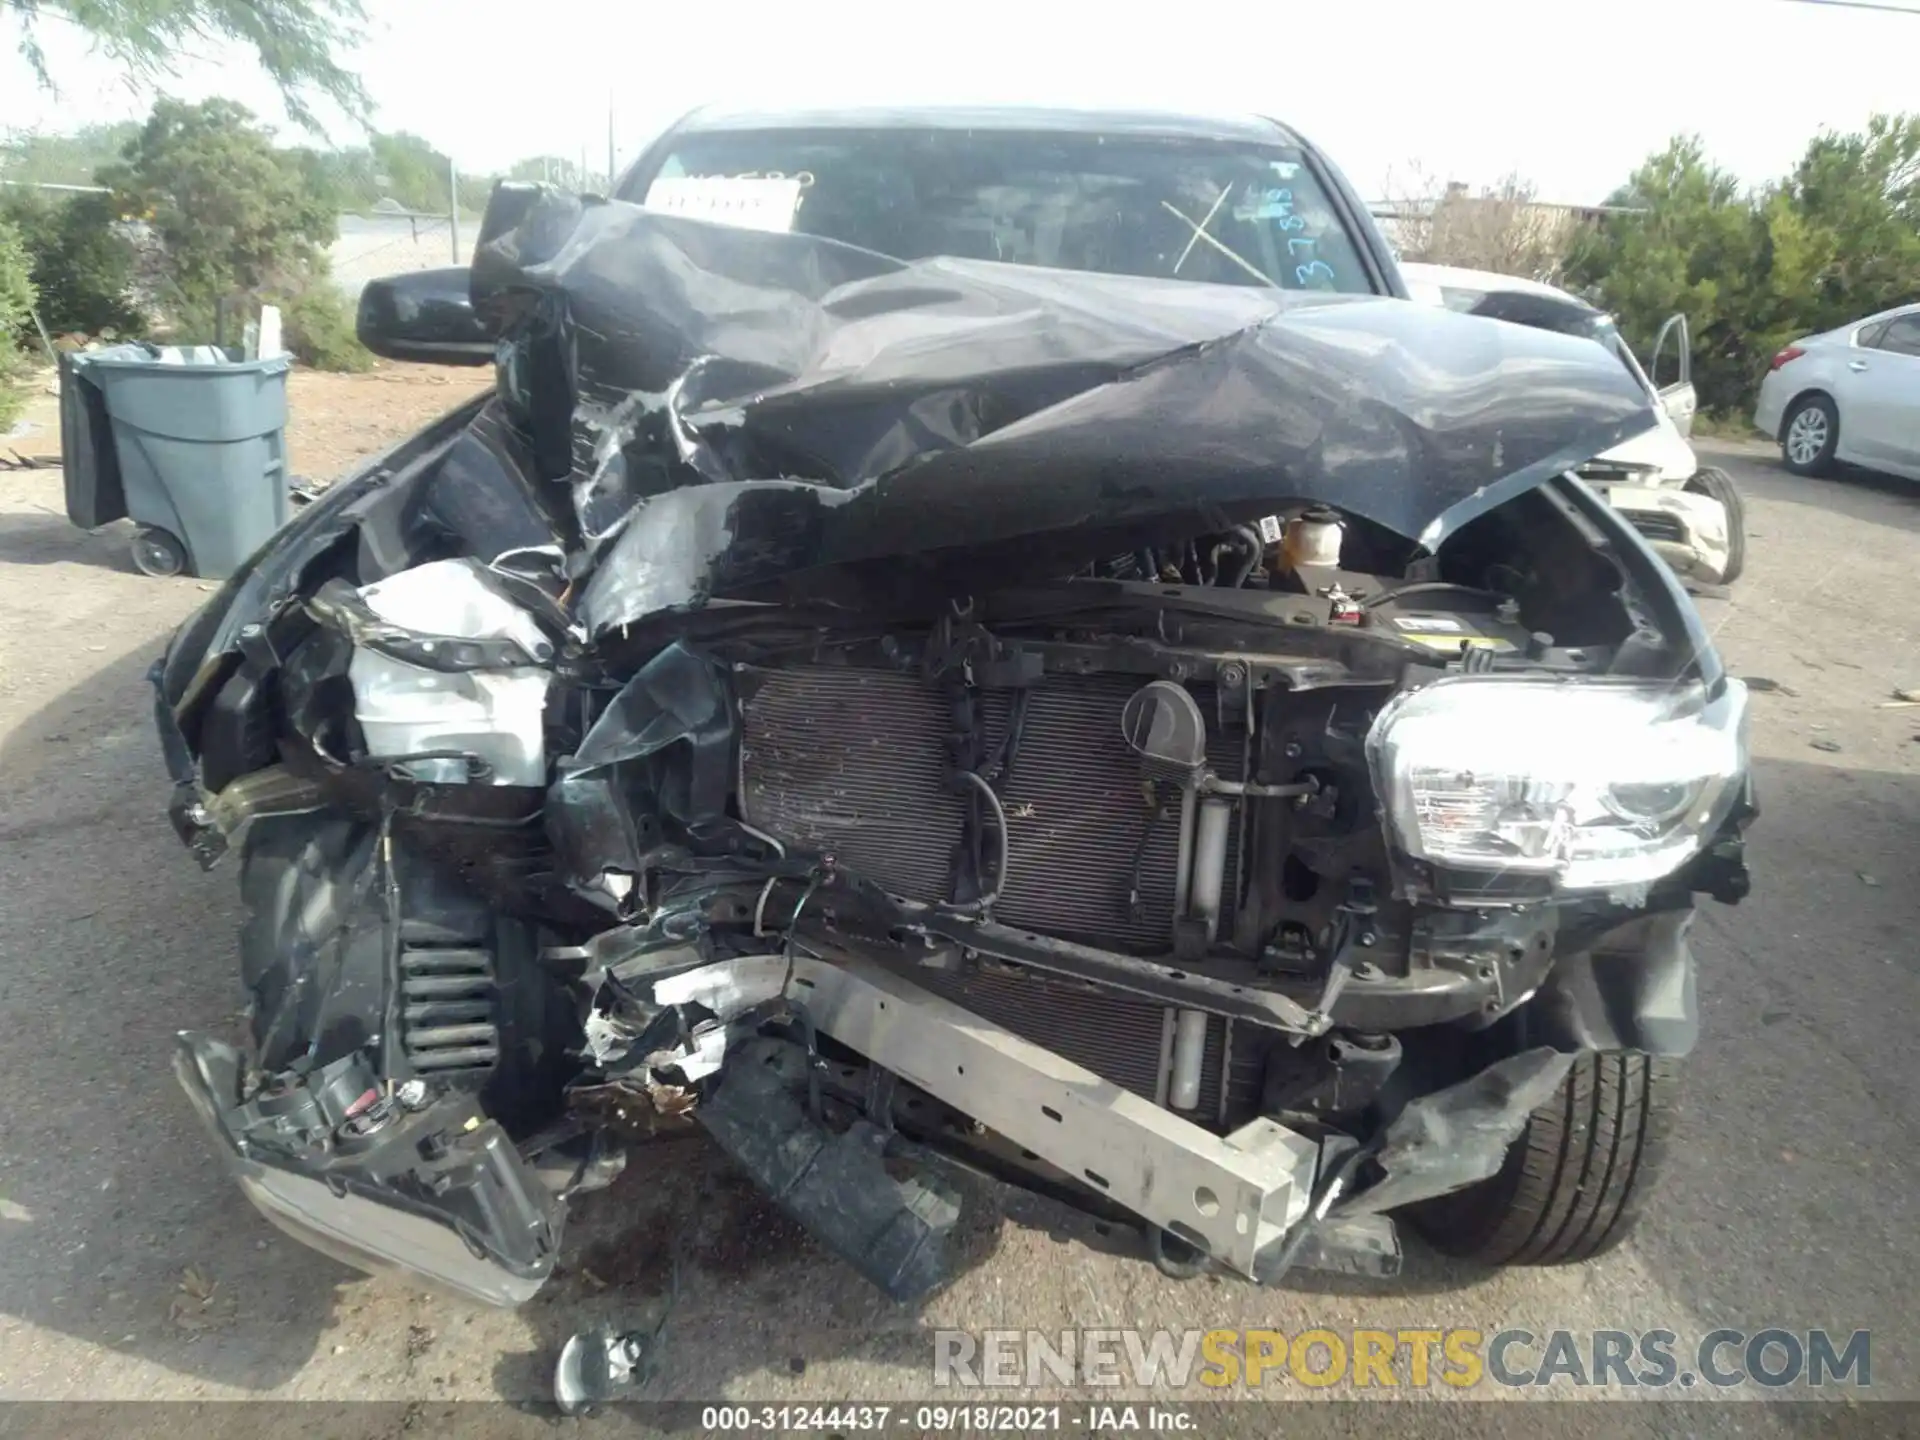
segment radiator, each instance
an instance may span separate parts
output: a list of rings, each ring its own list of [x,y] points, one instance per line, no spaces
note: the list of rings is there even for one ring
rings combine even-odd
[[[913,982],[1150,1100],[1165,1104],[1160,1088],[1160,1069],[1170,1010],[1140,997],[1097,989],[1017,967],[982,964],[955,971],[921,967],[912,974]],[[1192,1117],[1210,1127],[1228,1128],[1257,1113],[1263,1072],[1263,1050],[1243,1028],[1233,1029],[1220,1017],[1210,1017],[1204,1051],[1200,1097]]]
[[[749,822],[790,846],[828,855],[896,896],[921,901],[951,899],[955,853],[963,834],[964,797],[949,785],[949,701],[942,692],[911,675],[829,665],[742,672],[741,807]],[[1148,835],[1139,879],[1144,913],[1130,916],[1127,901],[1147,810],[1142,765],[1120,737],[1120,709],[1144,681],[1130,676],[1052,677],[1033,690],[1011,775],[1001,789],[1010,829],[1010,875],[993,918],[1037,932],[1154,956],[1170,951],[1178,836],[1177,796]],[[1158,1099],[1167,1008],[1154,1002],[1010,966],[971,965],[959,971],[918,970],[915,982],[1149,1099]],[[1234,1043],[1224,1020],[1210,1020],[1196,1119],[1215,1125],[1225,1115],[1244,1118],[1257,1106],[1261,1065],[1257,1047]],[[1212,728],[1209,761],[1224,777],[1243,778],[1240,737]],[[997,743],[1011,711],[1006,692],[984,692],[978,709],[987,749]],[[1237,822],[1230,841],[1222,920],[1230,922],[1238,875]],[[1213,719],[1213,693],[1194,686],[1203,714]]]
[[[742,739],[740,800],[745,819],[787,844],[828,856],[900,898],[928,902],[952,899],[955,859],[963,834],[965,796],[949,783],[949,699],[915,675],[829,666],[747,671],[741,678]],[[1126,676],[1053,677],[1032,689],[1018,750],[1000,795],[1009,817],[1009,867],[993,918],[1041,933],[1144,954],[1170,951],[1179,827],[1177,798],[1162,794],[1163,814],[1151,817],[1143,768],[1121,737],[1120,710],[1144,681]],[[1005,731],[1011,706],[1009,692],[983,692],[978,720],[988,750]],[[1224,777],[1241,778],[1241,747],[1238,735],[1216,731],[1209,742],[1212,764]],[[1237,824],[1229,857],[1222,929],[1230,923],[1238,870]],[[1129,911],[1137,858],[1141,907]],[[1195,692],[1209,716],[1213,699]]]

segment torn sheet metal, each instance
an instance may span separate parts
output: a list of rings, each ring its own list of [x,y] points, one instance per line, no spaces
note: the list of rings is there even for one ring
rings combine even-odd
[[[723,813],[732,780],[732,747],[734,731],[727,677],[718,663],[677,642],[657,653],[614,697],[584,737],[577,753],[562,768],[568,773],[589,773],[630,761],[646,759],[671,746],[688,746],[688,764],[660,774],[650,789],[666,812],[687,823]]]
[[[662,844],[660,821],[666,815],[686,825],[723,815],[733,778],[733,725],[726,676],[712,661],[675,642],[657,654],[619,690],[582,739],[576,754],[562,759],[547,797],[544,822],[567,881],[623,918],[641,908],[645,875],[673,849]]]
[[[1335,1209],[1341,1215],[1378,1213],[1463,1188],[1496,1175],[1533,1111],[1553,1097],[1573,1064],[1574,1055],[1541,1048],[1506,1057],[1466,1080],[1410,1102],[1389,1127],[1376,1160],[1386,1177]]]
[[[223,662],[238,651],[246,626],[262,626],[312,592],[307,578],[337,552],[350,553],[359,583],[371,583],[432,560],[465,556],[493,559],[543,553],[570,535],[571,515],[550,516],[545,499],[528,480],[513,427],[501,422],[499,401],[482,396],[451,410],[427,428],[366,463],[353,477],[331,487],[231,575],[172,639],[157,676],[157,691],[191,733],[191,718],[225,676]]]
[[[1591,342],[1386,299],[1286,292],[946,259],[903,262],[812,236],[714,225],[528,186],[496,191],[473,266],[473,301],[508,336],[502,386],[548,479],[569,481],[581,540],[597,560],[578,612],[593,633],[716,598],[793,598],[808,575],[886,557],[995,563],[1004,582],[1060,574],[1061,560],[1221,529],[1297,499],[1331,503],[1430,549],[1461,524],[1651,425],[1645,397],[1611,356]]]

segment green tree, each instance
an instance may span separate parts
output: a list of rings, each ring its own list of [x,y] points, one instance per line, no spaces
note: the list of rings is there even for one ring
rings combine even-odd
[[[223,99],[192,105],[162,99],[120,163],[100,173],[124,212],[148,220],[165,252],[169,308],[184,327],[207,328],[217,303],[236,294],[296,293],[325,272],[325,247],[336,237],[336,210],[294,156],[279,150],[246,109]]]
[[[370,145],[376,188],[374,199],[391,199],[411,210],[444,215],[448,208],[450,179],[454,176],[450,157],[419,136],[403,132],[373,135]],[[458,203],[463,212],[473,213],[483,209],[492,184],[491,177],[458,175]]]
[[[369,145],[378,192],[374,198],[394,200],[409,210],[438,210],[443,213],[448,205],[449,159],[423,138],[404,132],[372,135]]]
[[[11,17],[18,31],[20,52],[47,86],[54,85],[38,37],[40,23],[50,19],[72,24],[87,34],[110,59],[145,79],[173,73],[178,56],[197,43],[230,40],[250,48],[281,91],[291,117],[302,122],[315,118],[306,100],[313,94],[330,98],[352,117],[363,118],[371,108],[361,81],[336,58],[360,42],[365,15],[359,0],[0,0],[0,16]]]
[[[431,215],[446,215],[449,203],[450,158],[425,139],[402,131],[389,134],[372,134],[367,146],[337,150],[296,152],[319,186],[345,211],[373,211],[376,207],[399,208]],[[493,182],[490,176],[457,174],[461,212],[476,213],[483,210]]]
[[[139,134],[139,122],[127,121],[85,126],[69,134],[20,133],[0,142],[0,178],[28,185],[48,184],[93,185],[98,169],[117,160],[126,144]]]
[[[4,216],[0,216],[0,427],[10,424],[17,414],[23,398],[14,383],[24,368],[24,340],[29,331],[35,298],[26,246],[18,231]]]
[[[1748,193],[1731,174],[1709,163],[1697,137],[1681,137],[1643,164],[1611,201],[1644,213],[1608,217],[1577,238],[1566,270],[1570,283],[1616,314],[1630,343],[1644,348],[1667,315],[1683,310],[1693,323],[1695,380],[1704,408],[1719,413],[1747,410],[1769,357],[1786,342],[1920,295],[1920,116],[1875,116],[1863,133],[1817,135],[1792,173],[1775,184]]]
[[[1865,133],[1816,137],[1781,191],[1813,240],[1823,263],[1807,277],[1811,286],[1809,317],[1815,328],[1832,328],[1863,313],[1887,307],[1911,297],[1920,285],[1920,115],[1873,117]]]
[[[1717,411],[1734,406],[1751,382],[1746,288],[1758,253],[1759,236],[1749,202],[1737,178],[1707,161],[1699,137],[1681,137],[1644,163],[1607,203],[1645,213],[1608,216],[1576,238],[1565,270],[1569,281],[1616,315],[1626,339],[1644,357],[1664,319],[1678,311],[1688,314],[1694,342],[1694,378],[1704,406]]]
[[[516,181],[549,183],[562,189],[582,192],[605,187],[605,177],[600,175],[590,175],[582,169],[578,161],[551,155],[529,157],[515,163],[509,170],[506,178]]]
[[[28,254],[40,320],[54,333],[113,331],[123,336],[143,333],[147,320],[132,299],[136,254],[108,196],[93,194],[51,199],[31,190],[0,192],[0,217],[15,225]]]
[[[293,147],[282,151],[283,157],[300,171],[306,184],[315,196],[337,212],[353,210],[363,205],[360,180],[353,162],[365,159],[365,151],[322,150],[309,147]]]

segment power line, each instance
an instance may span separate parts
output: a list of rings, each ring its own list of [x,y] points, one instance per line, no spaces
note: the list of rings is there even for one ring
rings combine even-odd
[[[1834,8],[1846,8],[1866,11],[1899,14],[1920,19],[1920,7],[1887,3],[1882,0],[1782,0],[1782,3],[1796,3]]]

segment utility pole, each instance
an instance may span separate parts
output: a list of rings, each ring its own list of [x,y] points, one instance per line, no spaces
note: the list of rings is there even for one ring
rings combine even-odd
[[[616,172],[615,132],[614,123],[614,93],[611,87],[609,91],[608,115],[607,158],[607,192],[610,196],[613,189]]]
[[[450,156],[448,164],[449,192],[449,218],[452,260],[455,265],[460,264],[460,246],[458,184],[458,176],[456,164]]]

